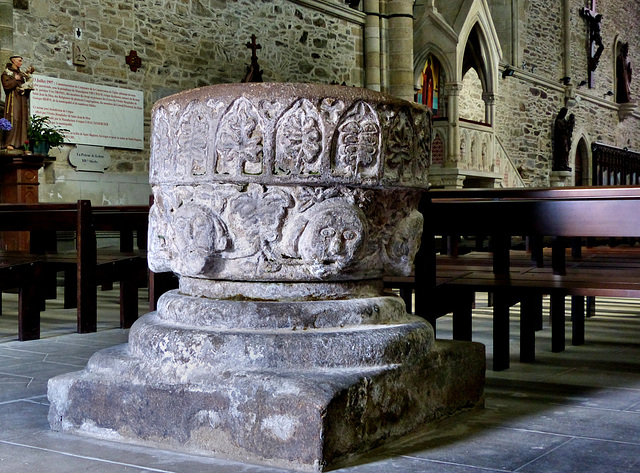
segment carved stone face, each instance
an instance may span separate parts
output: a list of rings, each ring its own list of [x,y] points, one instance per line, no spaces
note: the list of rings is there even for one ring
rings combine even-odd
[[[216,252],[225,249],[227,242],[227,236],[224,226],[214,214],[203,207],[190,205],[185,205],[177,210],[174,219],[173,226],[175,234],[175,251],[179,258],[175,269],[177,273],[194,276],[201,274],[206,270],[210,259]]]
[[[313,273],[317,276],[321,276],[329,274],[335,274],[352,263],[361,247],[365,237],[365,229],[363,220],[359,213],[358,209],[347,205],[334,205],[319,212],[312,217],[306,226],[300,238],[299,245],[299,251],[304,263],[310,266]]]

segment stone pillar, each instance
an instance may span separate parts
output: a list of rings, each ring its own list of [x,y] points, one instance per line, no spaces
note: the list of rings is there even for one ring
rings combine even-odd
[[[367,15],[364,30],[365,52],[365,86],[369,89],[377,91],[381,91],[381,39],[380,16],[380,0],[364,0],[364,11]]]
[[[13,54],[13,34],[14,30],[13,19],[13,0],[0,0],[0,59],[3,69],[5,64],[8,62],[8,58]]]
[[[389,52],[389,90],[391,94],[409,101],[413,100],[414,95],[413,78],[413,0],[388,0],[387,11],[389,30],[388,48]]]
[[[153,272],[172,271],[180,276],[180,287],[161,296],[157,310],[142,317],[131,327],[128,344],[95,353],[85,370],[49,380],[50,422],[53,429],[307,471],[319,471],[437,418],[481,403],[485,365],[483,347],[469,342],[435,342],[432,327],[421,318],[406,314],[403,300],[383,291],[383,274],[410,274],[424,220],[416,207],[428,182],[430,112],[424,107],[364,89],[345,87],[274,83],[217,85],[185,92],[156,102],[152,117],[150,177],[155,199],[150,215],[148,260]]]
[[[448,108],[448,121],[449,125],[448,142],[448,149],[447,158],[445,162],[445,167],[455,167],[461,158],[460,151],[459,107],[459,95],[463,84],[455,82],[450,82],[445,84]]]
[[[495,101],[496,101],[494,93],[485,93],[482,97],[485,104],[485,123],[492,125],[494,124],[495,110]]]

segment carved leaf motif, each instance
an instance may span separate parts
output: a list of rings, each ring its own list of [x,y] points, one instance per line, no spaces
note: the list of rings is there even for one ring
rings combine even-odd
[[[273,243],[280,239],[283,222],[285,217],[286,209],[292,205],[293,198],[289,193],[278,189],[271,189],[265,192],[257,185],[230,202],[229,211],[234,224],[234,231],[239,237],[234,241],[240,245],[244,244],[247,248],[237,248],[239,253],[249,253],[253,254],[260,252],[267,260],[272,261],[276,259],[271,247]]]
[[[411,161],[411,148],[413,141],[414,133],[406,115],[404,114],[400,114],[396,118],[390,132],[388,148],[389,152],[387,163],[392,165],[395,164],[406,163]]]
[[[237,175],[244,173],[249,174],[258,174],[262,173],[263,146],[264,140],[261,122],[257,111],[248,100],[241,98],[236,100],[226,114],[222,117],[218,131],[216,149],[218,158],[216,172]]]
[[[417,147],[416,152],[417,179],[422,180],[427,180],[427,172],[430,165],[431,147],[432,127],[431,116],[428,114],[419,114],[419,113],[414,116],[414,120],[416,132]]]
[[[153,127],[154,130],[151,136],[151,155],[150,160],[151,180],[165,175],[165,166],[170,160],[169,151],[170,133],[169,120],[167,112],[165,108],[161,106],[156,112],[154,116]]]
[[[386,160],[386,165],[398,179],[404,176],[411,177],[411,163],[413,156],[412,152],[414,140],[414,132],[411,124],[406,114],[402,113],[396,116],[390,130],[388,144],[388,154]],[[389,174],[385,173],[386,177]]]
[[[338,128],[337,145],[333,172],[340,175],[366,177],[375,175],[379,159],[380,145],[380,127],[377,116],[370,106],[363,102],[359,102],[346,114]]]
[[[323,148],[323,131],[321,119],[312,103],[307,100],[302,100],[294,105],[294,107],[285,114],[278,124],[276,138],[277,143],[276,154],[276,173],[281,172],[298,174],[305,173],[318,173],[320,169],[320,158]]]
[[[179,121],[177,134],[178,148],[178,155],[176,171],[178,175],[203,175],[206,171],[206,162],[208,138],[209,132],[208,121],[199,104],[195,102],[191,102],[186,108]]]

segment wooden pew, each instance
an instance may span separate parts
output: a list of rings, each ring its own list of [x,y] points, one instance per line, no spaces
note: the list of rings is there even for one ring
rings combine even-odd
[[[43,264],[46,275],[60,271],[65,271],[65,299],[69,300],[75,294],[78,318],[78,333],[95,332],[97,323],[97,286],[105,281],[119,281],[121,294],[121,327],[129,327],[138,316],[137,303],[137,288],[146,285],[146,260],[144,254],[113,252],[107,255],[97,250],[96,231],[104,230],[128,232],[137,230],[145,236],[148,217],[148,208],[142,207],[128,209],[100,207],[94,212],[89,201],[82,200],[74,204],[0,204],[0,231],[31,231],[31,251],[30,255],[11,253],[0,254],[0,262],[9,265],[17,264],[23,258],[35,258]],[[52,233],[56,231],[74,231],[76,235],[76,250],[70,254],[46,252],[51,249]],[[138,241],[146,245],[146,236],[139,237]]]
[[[584,296],[599,296],[640,297],[640,272],[632,268],[623,269],[611,255],[600,255],[600,260],[577,257],[567,259],[567,248],[570,237],[638,237],[640,231],[640,187],[610,187],[604,188],[514,189],[428,191],[420,206],[426,218],[423,245],[415,261],[416,313],[427,317],[434,325],[438,316],[454,311],[454,338],[471,339],[471,308],[474,292],[490,292],[494,297],[494,370],[501,370],[509,367],[509,306],[521,302],[521,361],[533,361],[535,354],[535,330],[541,328],[543,295],[551,295],[552,351],[563,351],[565,344],[565,296],[572,296],[574,345],[584,342]],[[434,240],[436,235],[490,235],[493,253],[472,259],[467,256],[453,257],[437,259]],[[531,261],[520,254],[517,259],[510,248],[512,236],[528,235],[536,242],[544,236],[553,237],[550,266],[545,264],[540,244],[532,250]]]
[[[36,259],[27,259],[26,257],[23,261],[10,264],[0,263],[0,290],[14,289],[18,289],[18,340],[22,341],[40,339],[40,299],[38,295],[42,281],[43,271],[43,262]]]

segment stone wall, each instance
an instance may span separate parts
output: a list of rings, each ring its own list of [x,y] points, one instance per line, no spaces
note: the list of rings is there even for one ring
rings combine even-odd
[[[520,1],[519,42],[520,46],[516,74],[500,81],[496,105],[496,121],[497,133],[526,183],[535,186],[549,186],[553,122],[560,108],[565,105],[565,88],[560,80],[565,74],[563,19],[563,4],[554,0]],[[640,150],[640,116],[638,112],[621,122],[612,96],[604,95],[609,91],[615,91],[615,45],[618,40],[630,42],[629,56],[633,65],[640,64],[640,3],[619,1],[597,2],[598,12],[603,14],[602,37],[605,48],[596,71],[594,88],[576,86],[587,79],[587,22],[578,14],[585,2],[571,1],[570,16],[570,69],[569,74],[578,101],[570,101],[570,113],[575,114],[576,122],[573,138],[573,147],[581,137],[589,143],[599,141],[616,146]],[[633,98],[640,97],[640,82],[636,78],[631,86]],[[524,70],[521,63],[526,62]]]
[[[255,0],[139,0],[27,0],[14,8],[14,50],[24,56],[25,65],[34,65],[41,75],[144,91],[145,111],[145,149],[141,152],[110,148],[112,164],[107,173],[148,173],[150,125],[149,116],[153,103],[164,96],[187,89],[219,83],[239,82],[245,74],[252,52],[245,46],[253,33],[261,46],[258,55],[265,82],[289,82],[344,83],[357,86],[363,85],[362,32],[364,16],[351,13],[342,1],[286,0],[277,1]],[[59,151],[57,163],[43,175],[44,182],[42,200],[73,200],[78,197],[66,183],[74,174],[67,163],[68,147]],[[88,51],[87,66],[72,65],[72,47],[75,28],[82,28],[82,40]],[[142,59],[142,67],[135,73],[125,64],[125,56],[133,49]],[[66,175],[64,184],[55,176]],[[104,195],[105,202],[115,198]],[[97,184],[103,179],[92,177]]]
[[[465,75],[463,79],[463,85],[460,91],[459,101],[460,117],[466,119],[478,122],[485,122],[485,104],[482,98],[482,85],[475,69],[471,68]]]

